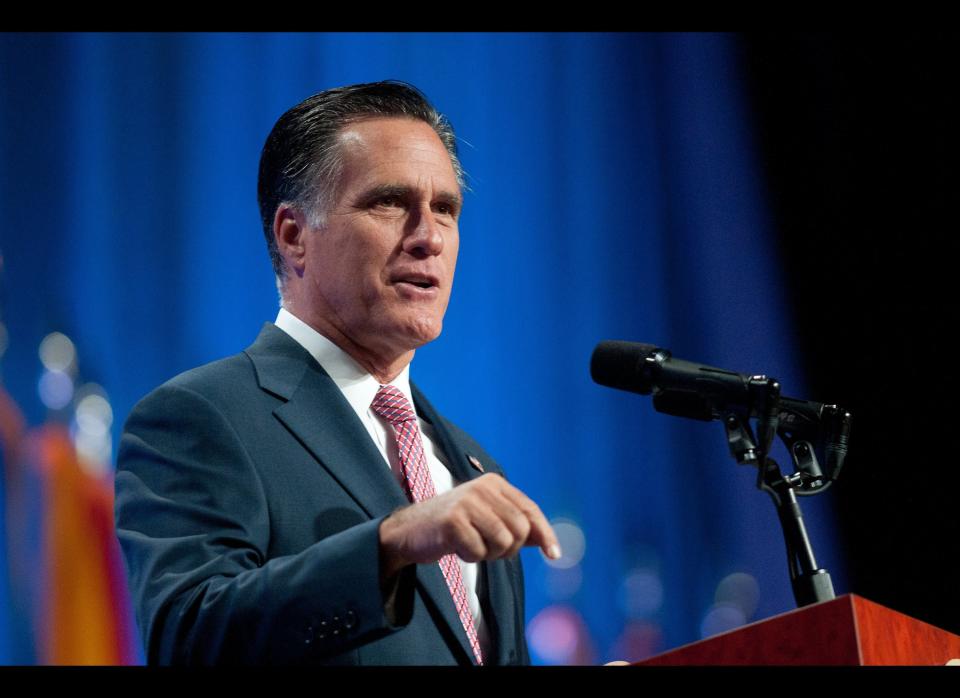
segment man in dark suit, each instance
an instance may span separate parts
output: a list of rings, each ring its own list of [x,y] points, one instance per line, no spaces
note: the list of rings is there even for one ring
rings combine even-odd
[[[180,375],[139,402],[127,421],[118,456],[116,519],[149,663],[523,664],[529,661],[524,638],[523,578],[517,551],[524,545],[540,546],[549,557],[560,557],[556,536],[536,504],[504,479],[499,466],[465,433],[441,417],[408,379],[415,349],[439,336],[456,266],[462,179],[452,128],[414,87],[387,82],[346,87],[314,95],[281,116],[267,140],[261,159],[258,191],[265,233],[283,301],[279,316],[244,353]]]

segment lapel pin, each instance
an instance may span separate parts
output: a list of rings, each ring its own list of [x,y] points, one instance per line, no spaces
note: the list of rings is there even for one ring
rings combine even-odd
[[[485,472],[484,468],[478,458],[472,455],[468,454],[467,455],[468,460],[473,467],[480,472],[483,473]]]

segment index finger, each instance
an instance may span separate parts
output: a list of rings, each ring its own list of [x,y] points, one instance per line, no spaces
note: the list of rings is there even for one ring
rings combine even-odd
[[[502,490],[503,494],[519,509],[526,515],[531,525],[531,529],[525,545],[538,545],[546,556],[553,560],[559,559],[562,555],[558,539],[552,527],[536,503],[520,490],[504,480]]]

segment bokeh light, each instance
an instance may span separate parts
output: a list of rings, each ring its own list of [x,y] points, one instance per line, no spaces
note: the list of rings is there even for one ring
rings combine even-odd
[[[58,332],[54,332],[47,335],[41,342],[39,348],[39,357],[46,370],[52,372],[62,372],[75,375],[76,367],[76,350],[72,341],[65,334]]]
[[[106,398],[102,394],[91,393],[81,397],[79,390],[76,411],[76,419],[79,428],[93,435],[102,435],[107,433],[112,425],[113,417],[112,410]]]
[[[742,572],[736,572],[724,578],[718,585],[715,595],[715,603],[724,604],[738,608],[746,619],[752,618],[758,607],[760,591],[758,582],[752,575]]]
[[[558,665],[580,665],[593,663],[595,654],[590,639],[590,634],[580,614],[571,606],[553,605],[545,608],[533,617],[527,628],[527,636],[530,649],[537,659],[544,663]]]
[[[64,372],[57,370],[48,370],[43,373],[38,383],[38,391],[41,401],[49,410],[62,410],[69,405],[73,397],[74,389],[73,378]]]
[[[75,412],[72,432],[74,442],[82,467],[95,476],[101,476],[109,471],[112,460],[112,442],[110,429],[113,422],[113,412],[103,387],[89,382],[77,390]]]
[[[559,568],[569,568],[578,565],[584,557],[586,545],[584,533],[578,524],[572,520],[563,518],[552,519],[551,524],[558,539],[562,550],[562,555],[557,561],[544,557],[545,562],[552,567]]]
[[[718,583],[714,598],[714,602],[703,618],[700,628],[701,638],[705,638],[740,627],[748,622],[756,611],[759,603],[759,584],[753,576],[744,572],[735,572],[725,577]]]
[[[615,641],[608,654],[610,660],[622,660],[630,662],[635,662],[652,656],[664,650],[664,643],[663,630],[659,624],[648,621],[631,621],[624,627],[623,631]]]
[[[634,619],[647,618],[657,613],[662,608],[664,592],[662,580],[656,570],[648,568],[638,568],[631,571],[622,581],[619,592],[619,600],[621,609],[626,617]]]
[[[714,604],[709,610],[702,621],[700,629],[701,638],[706,638],[740,627],[746,623],[746,618],[740,609],[728,604]]]

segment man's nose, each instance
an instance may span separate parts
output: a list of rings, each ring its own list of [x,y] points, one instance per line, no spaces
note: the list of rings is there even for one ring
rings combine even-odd
[[[436,215],[427,203],[416,209],[409,223],[410,228],[405,236],[403,247],[405,251],[415,256],[422,257],[439,255],[443,251],[444,241],[443,229],[436,219]]]

